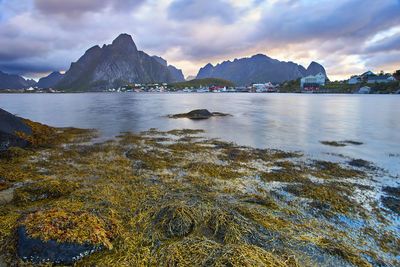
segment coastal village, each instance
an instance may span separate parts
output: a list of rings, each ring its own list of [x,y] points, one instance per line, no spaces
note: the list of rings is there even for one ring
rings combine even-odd
[[[229,93],[240,92],[263,93],[340,93],[367,94],[400,94],[400,72],[399,70],[392,74],[382,72],[378,74],[368,71],[360,75],[351,76],[348,80],[338,81],[331,82],[322,72],[315,75],[311,75],[292,81],[287,81],[280,84],[269,81],[262,83],[254,83],[244,86],[224,86],[218,83],[206,85],[195,86],[191,86],[190,81],[196,81],[196,79],[181,83],[141,83],[129,84],[114,88],[104,88],[95,92],[106,92],[110,93],[119,92],[152,93],[174,92],[189,93]],[[21,89],[5,89],[0,91],[4,93],[64,93],[62,91],[51,88],[44,88],[32,87]]]

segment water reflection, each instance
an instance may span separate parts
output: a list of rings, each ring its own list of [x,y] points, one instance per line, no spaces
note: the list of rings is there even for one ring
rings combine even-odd
[[[209,137],[215,137],[245,145],[305,151],[307,153],[322,157],[327,153],[333,152],[356,158],[361,158],[375,162],[384,167],[400,173],[400,157],[392,156],[400,153],[400,111],[399,104],[400,96],[388,95],[308,95],[286,94],[138,94],[130,93],[112,94],[86,93],[80,94],[0,94],[0,107],[18,115],[55,126],[71,126],[87,128],[98,128],[104,136],[114,136],[123,131],[142,131],[153,127],[165,130],[180,128],[198,128],[205,129]],[[202,121],[193,121],[186,119],[168,119],[164,115],[186,112],[198,108],[206,108],[212,111],[218,111],[232,114],[233,117],[218,118]],[[349,139],[364,142],[363,146],[348,146],[339,148],[320,145],[319,140],[333,140],[337,141]]]

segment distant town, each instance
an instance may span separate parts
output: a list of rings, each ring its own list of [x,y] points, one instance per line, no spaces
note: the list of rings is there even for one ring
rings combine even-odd
[[[263,93],[341,93],[364,94],[400,94],[400,69],[392,74],[382,72],[378,74],[368,71],[362,74],[352,76],[347,80],[330,82],[322,72],[315,75],[311,75],[291,81],[286,81],[280,84],[268,81],[264,83],[252,83],[246,86],[237,86],[226,80],[214,78],[210,79],[195,79],[190,81],[178,83],[140,83],[128,84],[113,88],[105,88],[93,91],[96,92],[102,92],[113,93],[118,92],[153,93],[171,92],[192,93],[227,93],[240,92]],[[66,93],[66,91],[58,90],[51,88],[42,88],[35,86],[22,89],[10,89],[0,90],[3,93]],[[200,84],[204,81],[204,85]]]

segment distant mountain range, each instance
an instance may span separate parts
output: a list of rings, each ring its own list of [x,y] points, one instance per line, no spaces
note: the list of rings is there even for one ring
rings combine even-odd
[[[165,82],[170,83],[183,80],[183,76],[181,71],[172,66],[167,66],[167,62],[161,58],[157,57],[152,57],[142,51],[138,50],[131,36],[127,34],[121,34],[113,41],[111,45],[104,45],[103,47],[95,46],[86,51],[84,55],[76,62],[71,64],[70,69],[66,72],[64,76],[54,87],[63,90],[95,90],[121,86],[130,83],[138,83]]]
[[[28,79],[29,80],[27,80],[22,77],[18,75],[11,74],[7,74],[1,71],[0,72],[0,90],[3,89],[20,89],[27,88],[36,84],[36,81]]]
[[[276,83],[280,83],[284,81],[296,80],[298,78],[310,75],[315,75],[321,72],[326,76],[326,72],[323,66],[315,62],[312,62],[307,69],[300,65],[292,62],[286,62],[277,60],[261,54],[258,54],[248,58],[235,59],[234,61],[225,61],[214,66],[210,63],[200,69],[197,75],[197,79],[208,78],[219,78],[232,81],[238,85],[246,85],[252,83],[264,83],[268,81]]]
[[[64,75],[59,72],[55,71],[56,72],[53,72],[47,76],[40,79],[36,85],[39,88],[50,88],[52,87],[61,80],[64,76]]]
[[[53,72],[48,76],[40,79],[38,83],[33,80],[25,80],[22,76],[6,74],[0,71],[0,89],[19,89],[37,85],[40,88],[53,88],[61,90],[82,91],[96,90],[122,86],[131,83],[147,83],[160,82],[173,83],[185,81],[182,71],[171,65],[164,59],[158,56],[150,56],[144,52],[138,50],[131,36],[127,34],[120,34],[110,45],[94,46],[86,51],[82,57],[76,62],[71,63],[69,70],[64,74]],[[326,72],[323,66],[315,62],[311,63],[307,69],[297,63],[280,61],[261,54],[257,54],[249,58],[243,58],[232,61],[225,61],[214,66],[210,63],[200,69],[196,77],[190,77],[190,79],[218,78],[230,81],[238,85],[246,85],[252,83],[262,83],[270,81],[277,83],[293,80],[310,75],[315,75],[321,72],[326,76]]]

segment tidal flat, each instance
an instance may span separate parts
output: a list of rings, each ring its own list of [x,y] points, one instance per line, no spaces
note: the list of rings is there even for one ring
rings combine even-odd
[[[13,148],[0,154],[0,254],[4,263],[11,266],[46,266],[54,264],[47,258],[23,258],[19,240],[21,228],[28,238],[49,242],[76,244],[91,246],[91,252],[73,260],[74,265],[79,266],[325,266],[400,266],[400,239],[397,188],[382,188],[375,178],[382,174],[380,169],[359,167],[309,158],[300,152],[283,151],[274,149],[258,149],[203,137],[204,130],[189,129],[166,131],[152,129],[139,133],[124,132],[114,139],[96,142],[96,131],[71,128],[54,128],[26,121],[35,132],[27,138],[33,146],[27,149]],[[382,195],[387,201],[381,201]]]

